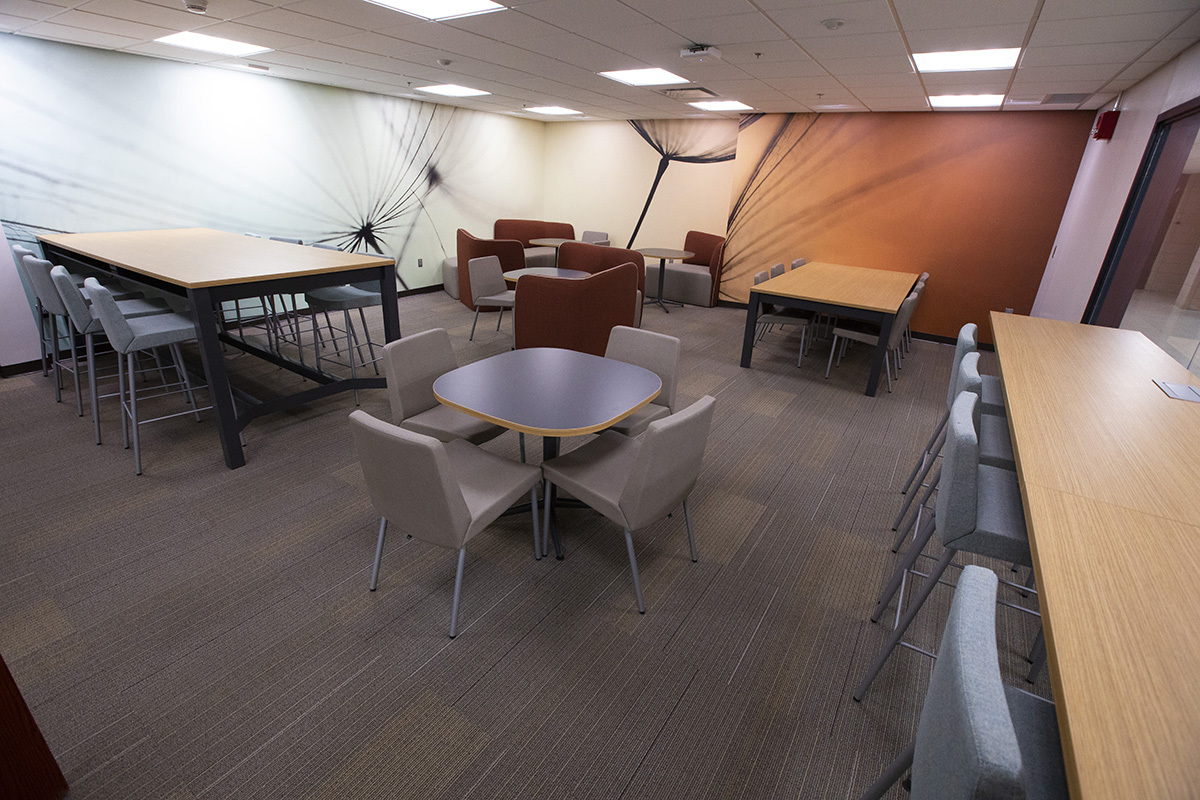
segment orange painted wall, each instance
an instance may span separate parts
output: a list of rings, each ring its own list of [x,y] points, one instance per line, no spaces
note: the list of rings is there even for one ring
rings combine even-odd
[[[739,133],[733,196],[721,292],[722,299],[746,302],[754,272],[795,258],[932,274],[913,321],[914,330],[953,338],[963,323],[974,320],[985,333],[987,312],[1012,307],[1018,313],[1030,312],[1090,130],[1094,112],[1030,112],[987,112],[764,115],[745,124]]]

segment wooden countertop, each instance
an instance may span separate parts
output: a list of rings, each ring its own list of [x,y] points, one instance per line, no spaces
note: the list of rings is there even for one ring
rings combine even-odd
[[[238,234],[202,228],[44,235],[38,237],[40,241],[135,272],[186,288],[198,288],[350,270],[391,264],[390,258],[342,252],[269,240]]]
[[[825,262],[810,262],[798,268],[787,271],[781,275],[751,287],[751,291],[885,313],[895,313],[918,279],[917,274],[834,264]]]
[[[1200,386],[1200,381],[1139,332],[993,313],[992,322],[1003,379],[1045,624],[1052,680],[1072,798],[1192,798],[1200,796],[1200,494],[1200,405],[1169,398],[1152,382],[1154,378]]]

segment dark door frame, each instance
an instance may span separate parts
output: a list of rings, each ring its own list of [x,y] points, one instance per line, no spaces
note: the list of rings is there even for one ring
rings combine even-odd
[[[1185,149],[1178,137],[1172,142],[1169,135],[1176,124],[1182,123],[1175,132],[1186,135],[1190,128],[1193,140],[1200,129],[1200,96],[1162,112],[1157,119],[1082,318],[1083,323],[1118,327],[1137,283],[1153,252],[1154,242],[1178,178],[1168,185],[1152,180],[1159,165],[1182,167],[1193,141],[1188,141]],[[1138,217],[1143,211],[1156,218]]]

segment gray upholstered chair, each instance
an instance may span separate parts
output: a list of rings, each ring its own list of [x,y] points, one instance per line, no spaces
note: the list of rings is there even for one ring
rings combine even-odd
[[[934,514],[927,519],[887,584],[872,616],[877,623],[935,531],[945,549],[909,604],[875,660],[854,691],[854,699],[861,699],[957,553],[962,551],[1030,567],[1032,562],[1018,480],[1014,472],[981,464],[979,460],[978,421],[979,407],[977,395],[963,391],[954,402],[948,425],[942,474]],[[898,608],[905,606],[901,597]]]
[[[458,551],[457,570],[449,634],[450,638],[455,638],[467,544],[528,491],[531,499],[535,554],[539,545],[538,515],[536,490],[541,474],[538,467],[521,464],[490,453],[460,438],[447,443],[379,420],[360,410],[350,414],[352,434],[372,504],[381,516],[376,552],[369,587],[375,591],[388,522],[415,539]]]
[[[812,312],[793,308],[777,307],[770,303],[760,303],[760,311],[757,321],[758,330],[755,339],[756,344],[775,325],[799,327],[801,338],[797,366],[801,365],[803,356],[811,344],[811,337],[808,331],[814,320]],[[755,274],[753,281],[755,285],[765,282],[770,276],[768,272],[764,270]]]
[[[103,334],[103,327],[96,308],[92,306],[69,272],[63,266],[53,266],[49,274],[68,314],[71,323],[77,333],[84,337],[87,370],[89,381],[89,394],[94,426],[95,444],[102,444],[99,413],[98,372],[95,349],[95,334]],[[164,299],[117,299],[117,308],[126,318],[148,316],[171,312],[171,308]],[[77,400],[77,413],[82,416],[82,401],[79,377],[79,363],[75,337],[71,336],[72,374],[75,380]],[[104,397],[115,396],[115,394],[105,394]]]
[[[790,270],[794,270],[804,265],[808,262],[806,258],[797,258],[792,261],[790,265]]]
[[[692,528],[688,497],[700,473],[715,401],[711,396],[705,396],[682,411],[650,423],[642,437],[630,438],[609,429],[580,448],[541,464],[546,483],[545,496],[549,497],[551,484],[560,487],[623,528],[639,611],[644,614],[645,608],[633,545],[632,531],[645,527],[665,517],[682,503],[692,561],[698,559]],[[542,530],[547,530],[549,506]]]
[[[621,325],[612,327],[604,357],[640,366],[655,373],[662,381],[662,388],[658,396],[647,405],[608,429],[629,436],[636,436],[643,432],[651,422],[674,413],[681,345],[677,337]]]
[[[770,267],[769,272],[770,278],[774,278],[783,274],[786,269],[785,265],[781,262],[775,264]]]
[[[608,232],[590,231],[583,231],[581,235],[581,241],[585,243],[595,244],[605,246],[610,246],[610,238]]]
[[[508,289],[503,277],[503,270],[498,256],[491,255],[472,259],[467,263],[472,297],[472,305],[476,311],[469,340],[472,341],[481,308],[489,307],[501,309],[497,323],[497,331],[499,331],[505,308],[515,308],[515,290]]]
[[[982,567],[966,566],[959,579],[922,710],[916,738],[863,795],[863,800],[878,800],[911,768],[911,800],[1007,800],[1011,798],[1067,799],[1068,792],[1054,703],[1002,683],[996,641],[995,606],[997,586],[996,574]]]
[[[403,428],[447,442],[462,438],[473,444],[481,444],[500,435],[505,429],[442,404],[435,397],[432,384],[440,375],[459,367],[446,329],[437,328],[410,335],[384,345],[382,358],[393,423]]]
[[[880,328],[869,323],[861,323],[855,320],[846,320],[835,325],[833,331],[833,341],[825,376],[827,379],[836,353],[838,367],[845,352],[848,342],[857,341],[873,347],[877,346],[879,341]],[[899,351],[905,329],[919,299],[919,294],[911,292],[902,303],[896,314],[886,346],[885,355],[885,370],[887,377],[889,393],[893,390],[893,380],[892,365],[896,365],[898,374],[900,355]],[[837,352],[839,338],[842,343],[841,352]]]
[[[173,383],[148,387],[156,397],[181,391],[186,397],[197,420],[202,409],[197,404],[193,387],[182,359],[179,343],[195,339],[195,327],[192,319],[177,313],[167,313],[135,318],[125,318],[110,292],[93,278],[87,278],[85,286],[103,326],[107,338],[118,354],[118,376],[124,446],[130,447],[129,431],[131,427],[136,474],[142,474],[140,450],[140,425],[179,415],[168,414],[152,419],[140,419],[138,414],[135,353],[164,346],[170,351],[179,380]],[[125,373],[128,372],[128,387],[125,386]]]

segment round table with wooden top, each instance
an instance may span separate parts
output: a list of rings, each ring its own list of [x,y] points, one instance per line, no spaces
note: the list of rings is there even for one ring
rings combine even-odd
[[[439,402],[473,416],[513,430],[543,437],[543,461],[558,456],[560,437],[583,435],[602,431],[651,402],[662,391],[661,379],[653,372],[629,363],[559,348],[527,348],[504,352],[445,373],[435,380],[432,389]],[[552,515],[550,529],[558,559],[563,558],[561,543]],[[553,513],[555,488],[547,500]]]
[[[573,239],[553,237],[543,237],[541,238],[534,238],[529,240],[531,246],[536,246],[551,247],[555,248],[555,263],[557,267],[558,249],[562,245],[568,242],[577,241]]]
[[[664,312],[669,313],[666,304],[670,303],[681,307],[685,304],[674,301],[665,301],[663,297],[665,274],[665,265],[668,260],[681,260],[693,257],[696,254],[690,251],[665,248],[639,248],[638,252],[648,257],[660,259],[660,266],[658,284],[658,298],[647,298],[644,304],[657,304]]]
[[[553,267],[529,267],[520,269],[507,271],[502,274],[506,282],[515,283],[521,277],[532,275],[572,280],[586,278],[591,274],[585,271]]]

